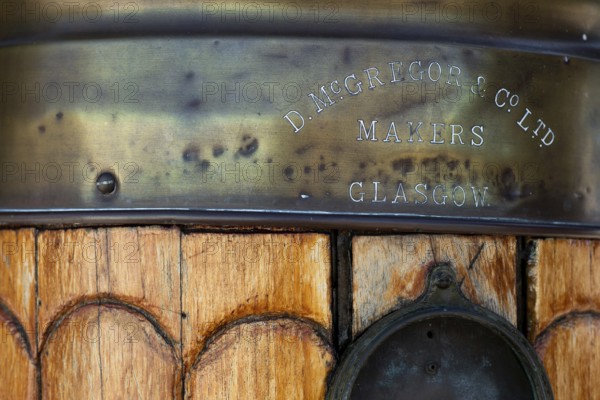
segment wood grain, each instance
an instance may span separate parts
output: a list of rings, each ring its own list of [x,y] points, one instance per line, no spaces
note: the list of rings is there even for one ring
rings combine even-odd
[[[600,242],[588,240],[550,239],[532,240],[530,246],[532,250],[527,269],[528,283],[528,336],[534,344],[545,366],[554,391],[556,400],[575,400],[600,399],[600,390],[597,384],[597,379],[600,375],[600,273],[597,268],[600,261]]]
[[[570,317],[557,324],[536,340],[535,346],[538,353],[543,362],[553,389],[555,400],[585,400],[600,399],[600,390],[598,386],[598,377],[600,377],[600,314],[594,315],[584,314]]]
[[[516,239],[512,237],[429,235],[398,235],[396,236],[357,236],[352,239],[352,271],[353,335],[357,335],[378,319],[408,302],[413,301],[423,292],[428,269],[436,263],[449,262],[457,272],[457,279],[462,280],[461,290],[470,300],[495,312],[515,324],[517,316],[516,285]]]
[[[178,377],[180,373],[180,365],[173,353],[173,349],[149,321],[139,314],[133,313],[129,310],[105,306],[87,305],[77,309],[53,332],[41,356],[41,375],[43,399],[159,399],[178,398]]]
[[[140,228],[87,229],[49,231],[39,232],[39,296],[40,300],[39,321],[41,332],[46,332],[50,323],[79,302],[97,298],[111,298],[140,307],[157,319],[164,328],[176,341],[180,340],[180,318],[181,313],[179,257],[180,239],[178,230],[154,227]]]
[[[260,321],[237,324],[218,335],[208,346],[201,356],[198,363],[187,382],[186,399],[249,399],[277,399],[283,400],[306,399],[321,399],[325,396],[327,376],[333,365],[332,349],[327,345],[327,340],[318,334],[309,324],[284,318],[276,320]]]
[[[0,230],[0,399],[35,399],[37,390],[35,382],[36,373],[34,360],[36,348],[35,307],[36,296],[35,289],[36,280],[35,267],[35,231],[30,228],[20,230]]]
[[[180,271],[180,235],[177,229],[148,227],[138,228],[87,229],[44,231],[38,235],[39,264],[38,268],[39,326],[42,333],[40,340],[42,388],[42,398],[173,398],[174,394],[181,395],[181,374],[180,351],[181,324]]]
[[[531,245],[532,251],[528,266],[528,329],[531,341],[535,339],[552,321],[573,312],[600,311],[600,241],[559,239],[534,240]]]
[[[329,235],[312,233],[181,233],[178,228],[145,227],[87,229],[0,231],[0,239],[18,244],[20,250],[0,259],[0,320],[13,328],[2,345],[1,361],[13,366],[10,374],[0,371],[0,398],[36,398],[38,390],[43,398],[143,398],[318,399],[324,396],[328,374],[334,368],[331,259]],[[516,322],[516,239],[507,237],[429,235],[361,236],[352,238],[352,282],[353,332],[355,336],[377,319],[422,294],[428,268],[437,262],[450,262],[456,270],[466,297]],[[577,324],[568,326],[576,331],[546,331],[541,349],[548,358],[557,359],[554,342],[563,342],[563,335],[576,335],[579,347],[587,344]],[[595,307],[596,292],[591,291],[583,305],[579,312]],[[38,357],[41,387],[37,388],[35,362]]]
[[[37,392],[35,363],[28,351],[20,332],[18,332],[16,323],[0,311],[0,399],[25,399],[32,400],[37,398],[36,392]]]
[[[107,236],[106,243],[108,251],[108,263],[99,263],[98,279],[99,292],[137,306],[157,319],[162,327],[178,342],[180,341],[181,319],[180,249],[180,234],[179,229],[154,227],[144,228],[115,228],[106,231]]]
[[[220,327],[238,319],[252,315],[275,314],[290,315],[311,320],[330,331],[332,326],[331,305],[331,290],[329,237],[321,234],[211,234],[198,233],[184,236],[182,242],[182,267],[183,311],[187,317],[183,320],[183,347],[184,359],[188,367],[202,349],[207,338]]]
[[[87,299],[97,297],[99,292],[98,281],[98,264],[106,263],[106,253],[101,250],[106,250],[106,235],[103,230],[89,229],[43,231],[38,234],[38,302],[39,306],[38,313],[39,340],[40,344],[49,334],[48,330],[51,323],[59,318],[78,303]]]
[[[35,261],[35,233],[33,229],[23,229],[21,230],[0,230],[0,311],[3,307],[7,313],[13,314],[27,335],[28,341],[35,347],[35,338],[36,334],[35,325],[35,303],[36,299],[35,288],[36,280]]]

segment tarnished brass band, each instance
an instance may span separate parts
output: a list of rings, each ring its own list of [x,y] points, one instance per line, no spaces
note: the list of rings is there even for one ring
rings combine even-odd
[[[103,211],[114,220],[127,220],[127,213],[162,215],[158,219],[189,220],[243,220],[250,214],[252,222],[304,218],[309,226],[328,221],[368,221],[372,225],[396,226],[452,222],[458,230],[480,230],[510,226],[531,227],[531,233],[565,232],[594,236],[600,231],[600,177],[595,170],[600,158],[599,109],[600,65],[589,57],[597,48],[593,30],[589,30],[572,52],[589,58],[544,54],[480,46],[368,39],[204,36],[194,37],[122,37],[99,40],[70,40],[0,47],[0,213],[3,224],[21,223],[34,215],[57,213],[68,223],[87,220],[92,212],[101,220]],[[109,171],[118,179],[114,192],[98,190],[98,176]]]
[[[108,37],[112,38],[155,35],[180,35],[187,36],[203,34],[334,37],[339,38],[362,38],[430,41],[475,44],[509,48],[517,47],[534,51],[592,58],[598,58],[600,51],[596,42],[600,10],[595,0],[550,0],[546,1],[528,0],[441,0],[433,2],[418,0],[372,0],[368,2],[353,0],[316,2],[312,0],[283,0],[271,1],[237,0],[214,1],[182,0],[165,1],[155,0],[95,0],[67,1],[45,0],[1,0],[0,5],[0,46],[34,42]],[[582,41],[582,34],[588,35],[589,42]]]

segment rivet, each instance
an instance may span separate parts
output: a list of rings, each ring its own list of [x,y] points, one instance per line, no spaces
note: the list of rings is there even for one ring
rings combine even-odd
[[[117,183],[115,176],[110,172],[102,172],[98,177],[96,183],[97,188],[102,194],[107,195],[114,193],[116,191]]]
[[[435,278],[437,278],[435,283],[438,288],[442,289],[446,289],[450,286],[452,281],[452,277],[449,274],[445,273],[441,273]]]

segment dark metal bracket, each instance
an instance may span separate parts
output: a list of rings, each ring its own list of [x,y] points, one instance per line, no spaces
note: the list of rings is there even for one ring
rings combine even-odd
[[[327,399],[383,399],[393,391],[395,398],[414,398],[414,392],[422,399],[434,398],[443,388],[446,398],[451,399],[460,390],[474,394],[477,399],[517,398],[521,399],[552,400],[553,396],[549,382],[543,367],[534,350],[525,337],[512,325],[502,317],[471,302],[462,294],[453,269],[447,264],[437,264],[429,273],[426,288],[422,296],[413,303],[386,316],[371,326],[349,347],[333,375]],[[478,349],[473,353],[477,359],[490,360],[486,375],[482,371],[486,369],[473,362],[470,349]],[[459,382],[455,377],[466,371],[471,378],[464,382]],[[495,381],[502,392],[491,390]],[[418,362],[410,363],[416,360],[424,360],[423,365]],[[415,343],[425,343],[415,347]]]

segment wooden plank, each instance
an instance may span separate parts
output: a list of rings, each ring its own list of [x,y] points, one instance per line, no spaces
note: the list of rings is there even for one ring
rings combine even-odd
[[[516,239],[512,237],[431,235],[399,235],[397,236],[357,236],[352,239],[352,292],[353,314],[352,333],[356,336],[378,319],[405,304],[416,299],[424,290],[427,271],[434,263],[449,262],[456,271],[458,280],[462,280],[462,291],[470,300],[495,312],[516,325],[517,313],[516,282]]]
[[[36,391],[36,375],[35,364],[24,342],[23,331],[19,332],[17,328],[18,324],[0,310],[0,399],[27,399],[32,400],[37,398]]]
[[[179,343],[181,326],[180,243],[180,233],[178,229],[155,227],[143,228],[114,228],[107,231],[106,245],[108,250],[107,254],[108,263],[99,263],[98,280],[99,292],[141,308],[158,320],[171,337]]]
[[[332,350],[328,344],[328,339],[323,337],[309,324],[289,319],[283,318],[278,320],[258,321],[235,324],[212,340],[201,356],[187,381],[186,399],[279,399],[283,400],[306,399],[324,399],[326,388],[326,379],[333,366]]]
[[[545,239],[531,241],[532,250],[527,269],[528,283],[528,336],[535,346],[547,370],[557,400],[567,399],[572,400],[599,399],[600,395],[596,380],[600,375],[600,273],[597,267],[600,262],[600,242],[588,240]]]
[[[180,341],[180,282],[179,259],[180,243],[178,230],[155,227],[139,228],[86,229],[51,231],[39,232],[39,296],[40,300],[39,319],[41,332],[46,332],[50,323],[76,304],[96,298],[112,298],[142,309],[158,320],[160,324],[176,341]]]
[[[331,290],[329,237],[321,234],[230,234],[196,233],[183,236],[182,242],[182,269],[183,311],[186,316],[183,321],[183,352],[185,362],[188,368],[203,348],[206,340],[221,327],[236,320],[253,315],[275,314],[288,315],[313,321],[330,332],[332,326],[331,307]]]
[[[180,351],[181,323],[180,274],[180,236],[178,230],[153,227],[139,228],[87,229],[47,231],[40,232],[38,239],[39,260],[38,279],[40,341],[42,388],[44,398],[79,398],[81,392],[85,398],[121,398],[125,392],[143,398],[171,398],[174,394],[181,395],[181,370]],[[129,339],[134,333],[140,337],[133,342]]]
[[[95,298],[99,292],[98,283],[98,264],[107,263],[106,254],[101,251],[106,248],[106,235],[104,230],[88,229],[43,231],[38,234],[38,296],[39,300],[38,317],[39,340],[40,344],[48,334],[50,324],[66,313],[79,302]]]
[[[20,230],[0,230],[0,399],[35,399],[37,395],[35,361],[36,342],[35,309],[36,294],[35,289],[35,231],[30,228]]]
[[[3,307],[7,313],[13,314],[26,333],[29,341],[35,347],[35,337],[36,333],[35,326],[35,278],[35,233],[33,229],[23,229],[21,230],[0,230],[0,311]]]
[[[545,239],[532,242],[531,246],[532,250],[528,266],[528,328],[530,339],[534,340],[553,320],[574,312],[600,311],[600,270],[598,266],[600,262],[600,241],[559,239]]]
[[[583,314],[562,320],[550,329],[544,332],[545,334],[537,338],[535,345],[537,351],[544,364],[554,392],[555,400],[579,400],[600,399],[600,392],[597,381],[600,376],[600,314],[592,315]]]
[[[62,323],[54,330],[41,355],[41,373],[43,399],[117,399],[122,398],[157,399],[180,398],[178,380],[180,365],[175,356],[173,346],[164,340],[161,333],[144,316],[123,308],[92,305],[88,305],[79,308],[69,315],[68,321]]]

